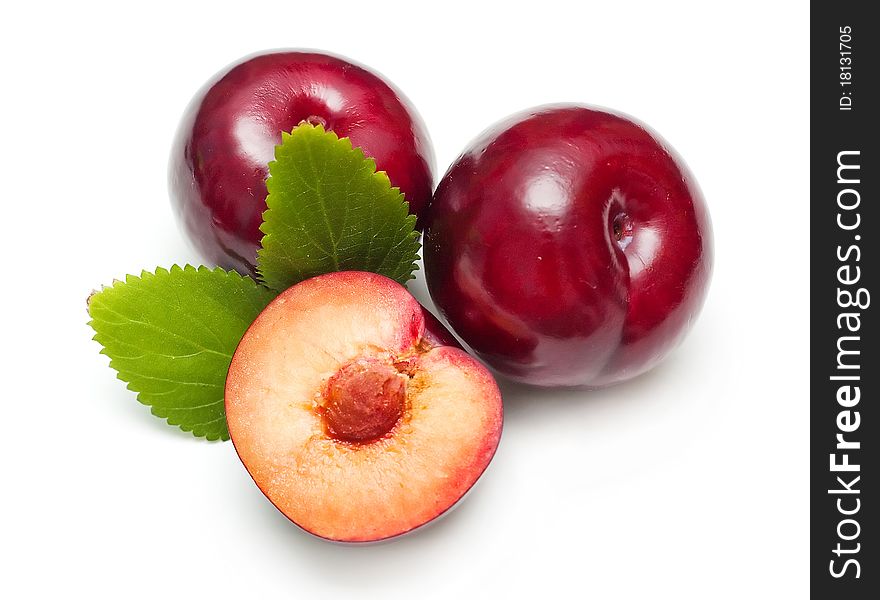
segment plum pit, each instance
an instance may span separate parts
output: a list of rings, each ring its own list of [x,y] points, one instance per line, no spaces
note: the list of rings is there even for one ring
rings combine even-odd
[[[363,444],[382,438],[394,428],[403,414],[406,400],[406,377],[394,366],[370,359],[359,359],[343,366],[328,380],[324,393],[324,401],[320,411],[327,434],[338,441]]]

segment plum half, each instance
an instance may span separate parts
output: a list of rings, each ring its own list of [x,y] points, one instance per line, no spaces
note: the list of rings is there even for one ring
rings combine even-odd
[[[457,502],[479,478],[495,453],[502,430],[502,400],[497,385],[485,367],[458,347],[437,344],[452,337],[426,331],[426,317],[420,304],[399,284],[375,273],[337,272],[309,279],[283,292],[261,313],[243,337],[235,353],[227,377],[225,397],[228,428],[237,453],[258,487],[283,514],[306,531],[327,539],[346,542],[376,541],[408,532],[436,518]]]

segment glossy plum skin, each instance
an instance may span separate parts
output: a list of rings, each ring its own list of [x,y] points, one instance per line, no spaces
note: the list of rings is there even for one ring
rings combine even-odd
[[[623,115],[578,105],[551,105],[517,114],[486,131],[458,158],[441,181],[432,202],[425,232],[424,255],[427,282],[432,298],[455,332],[488,364],[511,379],[539,386],[599,387],[623,381],[653,368],[684,336],[702,308],[711,274],[713,257],[711,225],[702,194],[687,167],[657,135]]]
[[[192,100],[178,128],[169,167],[169,186],[174,210],[191,240],[207,261],[248,274],[252,273],[262,234],[259,229],[265,207],[268,164],[274,157],[274,147],[281,142],[281,134],[304,121],[322,125],[363,150],[405,195],[412,213],[420,217],[429,202],[434,182],[434,156],[428,134],[420,118],[401,92],[374,72],[338,56],[306,51],[280,51],[255,55],[227,68],[201,89]]]

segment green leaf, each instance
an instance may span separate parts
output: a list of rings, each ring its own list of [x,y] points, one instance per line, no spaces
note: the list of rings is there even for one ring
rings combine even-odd
[[[182,429],[209,440],[228,439],[223,397],[226,373],[237,345],[248,327],[275,295],[249,278],[219,269],[175,266],[169,270],[157,269],[155,274],[144,271],[139,278],[129,274],[124,282],[119,281],[90,296],[88,307],[95,339],[103,346],[102,352],[111,358],[110,366],[118,371],[118,378],[129,383],[128,389],[137,392],[139,401],[150,406],[153,414]]]
[[[258,255],[257,268],[260,278],[270,288],[281,290],[310,277],[334,271],[351,270],[376,272],[402,283],[413,277],[419,248],[418,234],[415,230],[416,217],[408,214],[408,206],[399,190],[393,187],[385,172],[376,172],[375,162],[367,157],[346,138],[339,138],[321,127],[305,123],[298,126],[289,134],[282,133],[282,142],[275,150],[275,160],[269,164],[268,195],[261,231],[265,234]]]

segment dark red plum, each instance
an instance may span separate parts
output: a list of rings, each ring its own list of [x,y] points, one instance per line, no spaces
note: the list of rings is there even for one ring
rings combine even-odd
[[[281,134],[304,122],[322,125],[361,148],[405,195],[412,213],[420,217],[429,202],[433,186],[433,153],[428,134],[418,115],[401,92],[376,73],[338,56],[306,51],[278,51],[252,56],[224,70],[196,94],[184,116],[175,139],[170,166],[170,189],[174,210],[192,241],[208,262],[252,274],[262,235],[259,228],[266,205],[268,164],[274,157],[274,147],[281,142]]]
[[[682,339],[698,315],[705,298],[712,268],[712,237],[710,220],[701,192],[685,164],[659,136],[626,116],[573,104],[541,107],[513,116],[482,134],[454,163],[439,184],[429,211],[424,248],[426,279],[431,296],[455,332],[488,364],[510,379],[541,386],[603,386],[635,377],[659,363]]]

